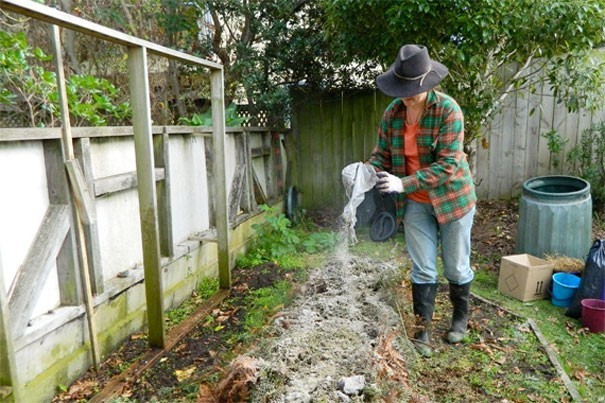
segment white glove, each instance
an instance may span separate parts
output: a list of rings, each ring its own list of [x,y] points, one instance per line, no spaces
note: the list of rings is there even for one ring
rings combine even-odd
[[[376,186],[379,191],[383,193],[403,193],[404,191],[402,182],[400,178],[387,172],[382,171],[377,173],[378,179]]]

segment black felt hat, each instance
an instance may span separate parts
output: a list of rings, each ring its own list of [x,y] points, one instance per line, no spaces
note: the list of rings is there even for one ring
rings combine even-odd
[[[410,44],[401,47],[394,62],[387,71],[376,78],[376,83],[380,91],[388,96],[401,98],[410,97],[429,90],[433,88],[442,81],[448,73],[448,69],[442,64],[431,59],[425,46]]]

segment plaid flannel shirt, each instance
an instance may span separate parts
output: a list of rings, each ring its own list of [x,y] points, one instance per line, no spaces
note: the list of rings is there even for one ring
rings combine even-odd
[[[401,99],[395,99],[386,109],[379,127],[377,143],[368,162],[380,170],[388,171],[402,179],[404,193],[397,195],[397,216],[400,221],[403,217],[403,210],[406,194],[421,190],[428,191],[431,202],[435,210],[438,222],[444,224],[460,218],[472,209],[476,201],[475,189],[466,156],[463,151],[464,129],[464,121],[461,109],[455,100],[446,94],[433,90],[428,93],[426,107],[421,118],[417,135],[417,144],[421,169],[411,175],[406,174],[404,150],[404,127],[406,107]]]

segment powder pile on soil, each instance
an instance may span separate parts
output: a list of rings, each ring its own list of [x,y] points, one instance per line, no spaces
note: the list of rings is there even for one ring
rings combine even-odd
[[[397,354],[400,365],[404,357],[415,354],[405,334],[396,306],[390,299],[385,287],[389,282],[401,280],[401,268],[389,263],[381,263],[349,255],[346,246],[341,246],[338,253],[323,267],[313,270],[296,300],[274,322],[275,336],[251,353],[260,363],[260,375],[252,401],[277,402],[344,401],[362,401],[379,392],[375,383],[380,373],[385,376],[385,361],[380,352],[385,350],[384,340],[389,340],[389,354]],[[344,386],[351,378],[357,382],[353,390]]]

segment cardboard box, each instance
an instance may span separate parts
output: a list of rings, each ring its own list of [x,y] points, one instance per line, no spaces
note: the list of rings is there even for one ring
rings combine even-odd
[[[501,293],[511,296],[522,301],[530,301],[547,297],[548,292],[553,273],[553,264],[544,260],[528,254],[521,254],[502,257],[499,276],[498,289]]]

